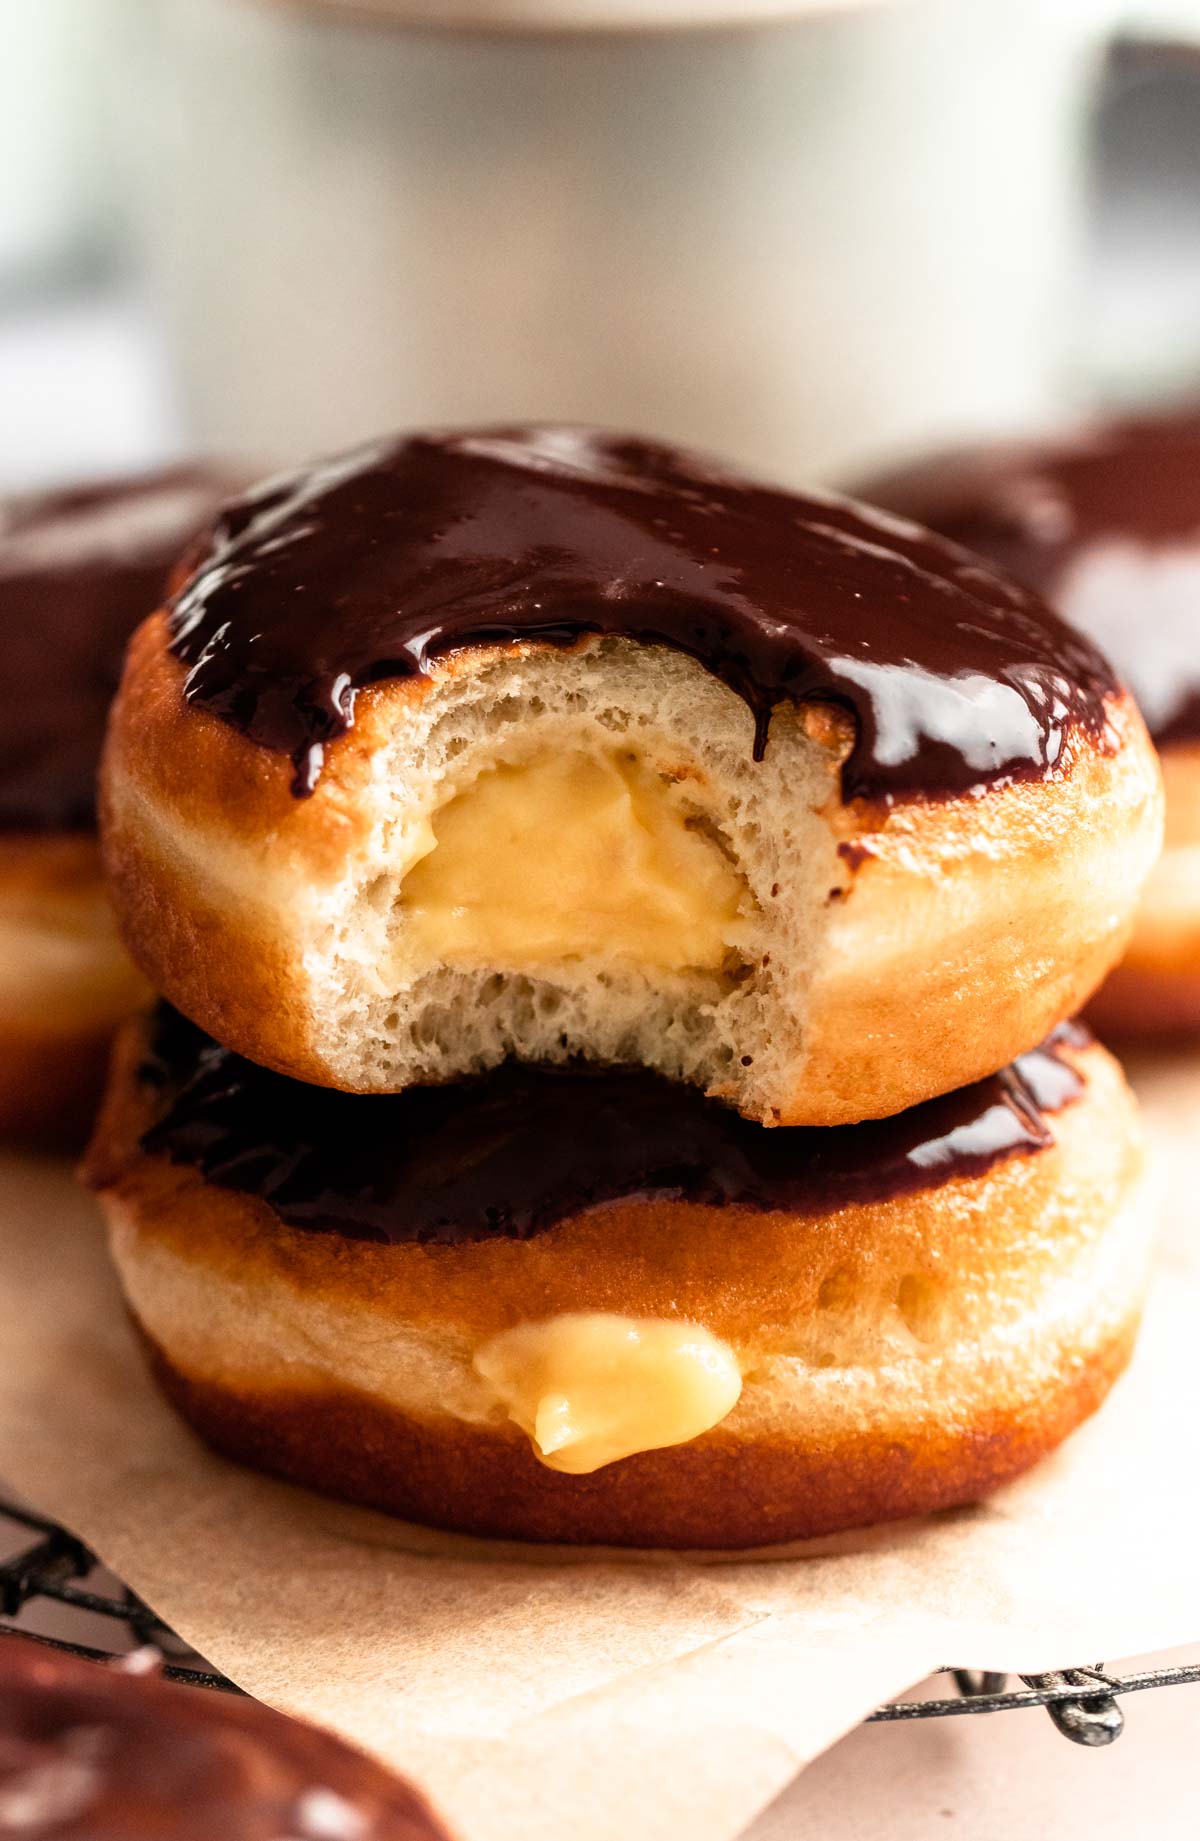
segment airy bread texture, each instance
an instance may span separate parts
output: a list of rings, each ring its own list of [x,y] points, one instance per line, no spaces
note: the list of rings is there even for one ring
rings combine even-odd
[[[909,1194],[814,1215],[632,1199],[581,1212],[527,1241],[495,1238],[458,1245],[371,1244],[285,1225],[264,1200],[223,1189],[139,1147],[155,1098],[135,1077],[146,1039],[131,1025],[120,1047],[87,1171],[105,1206],[120,1281],[164,1385],[185,1416],[218,1450],[301,1483],[420,1521],[483,1534],[568,1542],[733,1548],[786,1540],[975,1500],[1043,1455],[1096,1407],[1130,1354],[1153,1238],[1135,1106],[1116,1063],[1097,1045],[1063,1051],[1085,1077],[1084,1094],[1050,1117],[1051,1144]],[[502,1332],[582,1311],[697,1324],[734,1351],[743,1381],[737,1404],[712,1430],[672,1448],[643,1451],[578,1477],[544,1467],[475,1359]]]
[[[14,835],[0,838],[0,1136],[47,1145],[77,1145],[89,1129],[100,1097],[113,1029],[147,1001],[148,988],[122,948],[105,888],[96,839],[80,835]]]
[[[1200,1031],[1200,743],[1173,743],[1163,748],[1160,757],[1166,795],[1166,826],[1163,851],[1143,891],[1127,953],[1089,1005],[1089,1018],[1098,1029],[1128,1036],[1185,1034]]]
[[[853,740],[849,717],[827,706],[777,707],[763,761],[754,762],[752,715],[735,693],[683,654],[619,639],[462,650],[424,677],[384,681],[359,693],[354,728],[331,744],[313,797],[292,797],[290,764],[184,699],[182,670],[157,615],[136,635],[113,716],[103,772],[102,825],[114,899],[129,948],[156,988],[219,1040],[258,1062],[308,1081],[365,1093],[452,1079],[514,1057],[553,1061],[574,1054],[639,1063],[701,1087],[766,1124],[832,1124],[888,1114],[992,1072],[1037,1043],[1086,999],[1123,949],[1136,897],[1160,845],[1161,795],[1156,759],[1133,705],[1114,699],[1105,747],[1073,734],[1052,777],[961,798],[845,806],[838,771]],[[568,775],[561,810],[547,808],[548,764],[575,761],[616,788],[576,811]],[[495,817],[501,791],[530,795],[506,828]],[[487,787],[487,823],[473,825],[466,800]]]

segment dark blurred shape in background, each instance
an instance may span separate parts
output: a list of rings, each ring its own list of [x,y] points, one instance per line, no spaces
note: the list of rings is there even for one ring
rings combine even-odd
[[[1092,389],[1109,402],[1135,401],[1200,387],[1200,52],[1187,46],[1123,41],[1109,57],[1094,124],[1087,290],[1092,319],[1081,352]]]

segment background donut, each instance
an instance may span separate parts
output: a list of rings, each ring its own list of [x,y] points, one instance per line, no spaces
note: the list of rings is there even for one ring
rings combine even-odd
[[[541,429],[394,441],[269,484],[228,510],[170,616],[154,616],[133,642],[106,749],[102,823],[115,903],[130,951],[157,989],[225,1044],[298,1078],[365,1093],[454,1078],[513,1056],[637,1061],[698,1085],[766,1124],[833,1124],[887,1114],[995,1071],[1079,1008],[1123,949],[1137,891],[1160,845],[1160,782],[1143,724],[1102,658],[1025,592],[981,571],[949,547],[841,502],[804,499],[727,476],[711,462],[639,441]]]
[[[1103,647],[1135,695],[1160,754],[1167,797],[1164,851],[1146,884],[1126,957],[1093,1000],[1089,1013],[1099,1027],[1126,1033],[1175,1033],[1200,1029],[1200,410],[1189,408],[1087,428],[1054,441],[1002,444],[942,455],[861,484],[865,497],[913,517],[983,555],[1042,594]]]
[[[250,1699],[170,1684],[153,1671],[90,1662],[11,1636],[0,1643],[0,1836],[19,1836],[28,1841],[276,1841],[446,1841],[445,1833],[414,1789],[381,1766],[327,1733],[279,1714]]]
[[[137,477],[0,502],[0,679],[3,703],[0,727],[0,1135],[70,1142],[82,1137],[95,1110],[113,1026],[146,998],[146,988],[120,944],[105,890],[95,830],[95,782],[105,723],[129,634],[163,598],[170,569],[236,479],[200,469],[174,468]]]

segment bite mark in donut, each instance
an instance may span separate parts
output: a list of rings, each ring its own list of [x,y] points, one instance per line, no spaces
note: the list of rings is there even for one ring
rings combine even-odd
[[[910,524],[739,479],[707,460],[628,438],[537,428],[407,437],[272,482],[227,509],[172,606],[137,634],[113,717],[104,778],[106,853],[125,936],[154,985],[222,1042],[291,1076],[365,1094],[454,1079],[507,1059],[636,1061],[728,1101],[761,1124],[832,1125],[892,1113],[995,1072],[1076,1010],[1122,950],[1137,890],[1157,848],[1161,787],[1142,724],[1098,653],[1032,596]]]

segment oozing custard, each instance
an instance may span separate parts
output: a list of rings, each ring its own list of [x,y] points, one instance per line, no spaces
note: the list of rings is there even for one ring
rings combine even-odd
[[[700,1325],[682,1320],[628,1317],[609,1313],[566,1313],[541,1322],[522,1323],[497,1335],[475,1353],[474,1367],[530,1440],[536,1456],[550,1469],[582,1475],[636,1453],[687,1443],[721,1422],[738,1401],[743,1377],[731,1348]]]
[[[417,952],[464,970],[486,966],[519,971],[588,954],[627,959],[658,969],[718,970],[737,939],[746,886],[710,834],[698,826],[686,787],[656,772],[628,748],[600,752],[562,751],[488,769],[434,815],[417,858],[403,881],[401,900],[408,920],[407,939]]]

